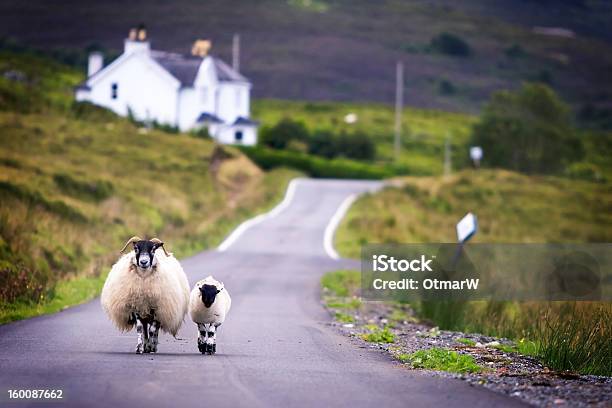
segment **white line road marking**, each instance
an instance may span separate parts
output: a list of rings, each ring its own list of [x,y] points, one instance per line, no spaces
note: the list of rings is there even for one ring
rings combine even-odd
[[[353,203],[357,198],[359,194],[352,194],[343,201],[334,214],[327,225],[325,230],[323,244],[325,251],[329,257],[335,260],[341,259],[339,255],[334,248],[333,244],[333,240],[335,231],[348,210]]]
[[[270,211],[259,215],[246,221],[241,224],[218,246],[217,251],[222,252],[226,251],[240,236],[250,228],[266,220],[277,216],[290,205],[293,199],[297,185],[300,180],[299,178],[294,178],[289,184],[283,201]]]

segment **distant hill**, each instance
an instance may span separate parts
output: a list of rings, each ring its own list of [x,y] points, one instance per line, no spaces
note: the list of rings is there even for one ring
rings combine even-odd
[[[213,52],[229,61],[232,33],[242,34],[242,71],[254,81],[254,96],[259,97],[295,99],[392,102],[394,93],[394,66],[397,59],[405,62],[406,102],[417,107],[476,112],[494,89],[518,87],[525,80],[548,82],[578,109],[588,104],[612,107],[612,28],[612,4],[605,1],[508,0],[492,2],[483,0],[387,1],[342,0],[208,1],[176,0],[171,2],[63,1],[49,3],[42,0],[5,0],[0,5],[0,36],[11,36],[27,44],[44,48],[67,47],[83,49],[96,44],[114,52],[119,51],[129,28],[141,22],[147,24],[154,47],[187,53],[194,39],[204,37],[213,39]],[[452,56],[453,48],[432,46],[432,39],[444,32],[468,46],[468,56]]]

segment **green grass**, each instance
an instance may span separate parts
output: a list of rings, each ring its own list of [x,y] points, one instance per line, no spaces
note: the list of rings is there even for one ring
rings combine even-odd
[[[331,300],[325,305],[329,308],[342,309],[358,309],[361,307],[362,303],[360,299],[356,298],[351,298],[351,299],[344,301],[336,299]]]
[[[505,344],[498,344],[500,345],[491,346],[495,349],[497,349],[506,353],[510,353],[517,352],[518,350],[516,346]]]
[[[374,328],[370,328],[370,332],[361,334],[361,338],[367,342],[380,343],[395,343],[395,335],[390,331],[388,327],[381,329],[376,327]]]
[[[441,371],[460,373],[476,373],[480,372],[484,369],[477,364],[472,356],[458,353],[457,352],[441,348],[432,348],[430,349],[417,351],[411,354],[401,354],[396,357],[402,362],[411,364],[415,368],[420,368]]]
[[[355,320],[353,316],[340,312],[336,312],[335,315],[336,320],[337,320],[343,323],[353,323]]]
[[[24,71],[28,78],[41,86],[27,87],[11,82],[0,84],[0,282],[0,322],[59,310],[66,306],[88,300],[96,294],[124,242],[132,235],[160,237],[177,257],[184,257],[216,245],[240,222],[272,207],[284,194],[288,181],[300,173],[280,168],[267,173],[263,172],[236,149],[225,147],[226,159],[212,164],[215,143],[185,134],[171,134],[158,130],[145,130],[105,110],[91,106],[73,104],[73,87],[81,78],[73,70],[38,57],[0,52],[0,69]]]
[[[465,345],[470,346],[475,346],[476,342],[470,339],[464,338],[461,338],[457,339],[457,343],[458,342]]]
[[[332,294],[338,297],[347,297],[351,296],[357,291],[361,284],[361,276],[359,272],[351,270],[340,270],[332,273],[328,273],[323,276],[321,280],[321,286]]]
[[[40,315],[54,313],[65,309],[70,306],[83,303],[95,297],[100,291],[105,280],[101,277],[77,277],[67,280],[58,282],[53,288],[51,293],[48,297],[44,297],[38,302],[20,301],[0,304],[0,324],[32,317]]]

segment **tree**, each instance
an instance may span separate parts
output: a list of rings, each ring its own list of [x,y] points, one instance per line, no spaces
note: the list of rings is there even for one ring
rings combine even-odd
[[[308,142],[309,134],[307,129],[303,122],[296,121],[289,118],[282,118],[277,124],[270,128],[262,129],[260,136],[260,143],[266,146],[277,149],[285,149],[288,145],[290,141],[295,140],[301,142]]]
[[[526,83],[519,91],[501,91],[494,94],[486,107],[480,120],[473,128],[471,144],[481,146],[484,151],[483,164],[530,173],[550,173],[562,170],[570,163],[580,159],[584,154],[583,145],[572,126],[569,108],[548,86],[542,84]]]

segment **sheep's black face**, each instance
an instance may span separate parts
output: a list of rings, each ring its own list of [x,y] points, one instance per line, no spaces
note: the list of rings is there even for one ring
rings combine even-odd
[[[156,243],[146,240],[142,240],[140,241],[134,242],[135,261],[136,266],[141,269],[147,270],[155,266],[156,262],[154,255],[155,251],[162,245],[160,243]]]
[[[219,289],[218,291],[217,286],[204,284],[204,285],[199,288],[201,295],[202,300],[205,306],[205,307],[210,308],[213,303],[214,303],[216,296],[220,291]]]

